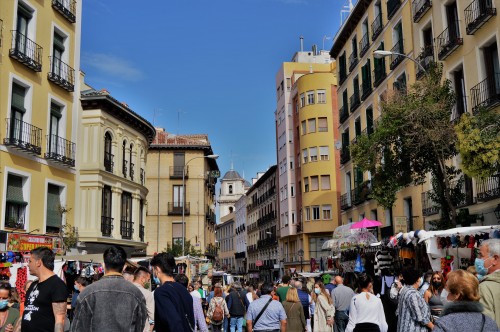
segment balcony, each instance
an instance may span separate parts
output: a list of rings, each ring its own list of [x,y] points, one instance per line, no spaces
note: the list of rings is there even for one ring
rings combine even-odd
[[[349,115],[348,105],[344,105],[340,108],[339,113],[339,120],[341,124],[344,122],[348,119]]]
[[[340,197],[340,207],[342,211],[345,211],[351,208],[352,207],[351,198],[351,194],[349,191],[348,193],[342,194]]]
[[[135,180],[134,179],[135,171],[134,169],[135,165],[134,163],[130,163],[130,171],[129,173],[131,181]]]
[[[472,205],[475,203],[472,190],[472,182],[471,178],[467,178],[465,179],[469,179],[465,181],[469,181],[470,185],[466,186],[467,182],[462,183],[460,190],[461,197],[460,201],[456,202],[456,208],[460,208]],[[453,184],[456,186],[456,183]]]
[[[456,50],[459,46],[463,44],[463,40],[460,36],[460,33],[458,28],[459,24],[459,21],[455,21],[452,26],[450,26],[441,33],[436,39],[438,54],[438,59],[441,61],[445,60],[448,56]]]
[[[141,242],[144,242],[145,234],[145,226],[143,225],[139,225],[139,238]]]
[[[425,14],[432,6],[432,1],[430,0],[413,0],[412,4],[413,12],[413,19],[414,23],[418,23],[420,20]]]
[[[428,216],[433,215],[438,213],[440,209],[440,207],[433,202],[430,195],[431,191],[428,191],[421,194],[422,196],[422,212],[423,216]]]
[[[204,256],[214,257],[214,258],[216,257],[218,252],[218,248],[214,245],[212,244],[208,244],[205,250]]]
[[[362,82],[361,89],[361,100],[364,100],[371,94],[372,90],[372,85],[371,78],[370,74],[372,74],[368,71],[366,79]]]
[[[353,69],[354,69],[358,62],[358,56],[354,51],[349,57],[348,61],[349,63],[349,70],[351,73]]]
[[[126,178],[127,178],[127,172],[128,174],[127,170],[128,172],[127,165],[128,161],[124,159],[123,162],[122,169],[123,177]]]
[[[270,236],[270,237],[260,240],[257,241],[257,247],[259,250],[262,249],[273,246],[277,245],[278,242],[276,236]]]
[[[252,253],[257,252],[257,245],[254,244],[254,245],[247,246],[247,253]]]
[[[401,5],[401,0],[388,0],[387,3],[387,10],[388,20],[390,20],[394,15]]]
[[[42,130],[39,128],[15,118],[10,119],[8,117],[6,120],[6,136],[4,139],[4,145],[12,146],[17,149],[23,150],[36,155],[41,155],[41,144]]]
[[[141,168],[140,171],[140,181],[141,185],[144,185],[145,183],[145,172],[143,168]]]
[[[110,237],[112,233],[113,227],[113,218],[105,216],[101,216],[101,230],[102,236]]]
[[[215,213],[211,211],[207,211],[205,217],[207,222],[211,224],[215,225],[216,221],[216,217]]]
[[[372,41],[373,43],[378,36],[379,36],[383,29],[382,18],[382,13],[379,13],[379,14],[374,20],[371,25],[372,33]]]
[[[132,239],[133,231],[133,222],[125,220],[120,220],[120,234],[122,237],[122,239],[126,239],[130,240]]]
[[[12,33],[12,47],[9,52],[9,56],[15,59],[29,68],[36,72],[41,72],[42,68],[42,47],[36,43],[20,32],[13,30]]]
[[[341,67],[339,71],[339,86],[345,81],[347,77],[347,73],[345,69],[345,65],[344,63],[344,68]]]
[[[417,65],[416,68],[416,75],[417,79],[421,78],[425,73],[431,66],[431,65],[435,63],[434,52],[433,46],[429,44],[429,46],[424,47],[423,51],[419,54],[416,60],[422,67],[421,67]]]
[[[104,155],[104,165],[105,171],[112,173],[113,173],[114,163],[114,155],[108,152],[105,152]]]
[[[49,57],[50,63],[50,70],[48,74],[48,80],[61,87],[69,92],[74,92],[74,78],[75,70],[67,64],[55,57]]]
[[[465,14],[466,32],[469,36],[473,34],[487,22],[491,17],[496,15],[496,8],[493,8],[493,0],[475,0],[464,10]]]
[[[350,161],[350,152],[349,145],[345,146],[343,146],[340,153],[340,163],[343,164],[348,163],[346,162]]]
[[[184,166],[170,166],[169,171],[169,175],[170,179],[182,179]],[[189,175],[188,168],[188,166],[186,166],[184,175],[185,179],[188,179]]]
[[[56,10],[70,22],[73,23],[77,22],[76,21],[76,1],[74,0],[52,0],[52,7]]]
[[[484,80],[472,88],[471,89],[471,96],[472,108],[473,114],[477,114],[480,109],[489,109],[498,106],[500,103],[500,73],[495,73]]]
[[[393,47],[391,50],[392,53],[390,57],[390,69],[392,70],[396,68],[403,60],[405,58],[403,54],[404,54],[404,44],[403,40],[399,40]]]
[[[72,142],[56,135],[47,135],[47,150],[45,154],[45,159],[50,159],[68,166],[73,167],[75,166],[75,143]]]
[[[354,95],[351,95],[349,99],[350,111],[352,114],[360,105],[360,101],[359,90],[356,88],[353,94]]]
[[[381,65],[377,66],[376,65],[374,71],[373,69],[373,74],[374,80],[373,84],[375,88],[379,86],[384,80],[387,76],[385,68],[385,62],[382,62]]]
[[[363,57],[366,53],[369,47],[369,35],[367,31],[362,38],[359,43],[360,55],[360,57]]]
[[[168,215],[178,215],[176,216],[182,215],[183,208],[182,207],[182,202],[168,202]],[[188,202],[186,202],[184,208],[184,215],[190,215],[190,203]]]
[[[497,174],[494,176],[483,179],[476,179],[476,186],[477,202],[484,202],[492,200],[500,197],[500,174]]]

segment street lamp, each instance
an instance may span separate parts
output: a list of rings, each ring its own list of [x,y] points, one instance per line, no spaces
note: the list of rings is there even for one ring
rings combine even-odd
[[[301,259],[303,259],[304,251],[303,249],[299,249],[298,252],[298,256],[300,257],[301,271],[302,273],[303,271],[303,263],[302,265],[303,260]]]
[[[412,58],[406,55],[406,54],[389,51],[383,50],[375,50],[373,53],[374,57],[378,59],[393,55],[402,56],[412,61],[418,65],[423,71],[424,73],[428,71],[419,63],[419,62]]]
[[[185,175],[186,171],[186,167],[189,163],[190,162],[195,159],[205,158],[212,159],[216,159],[220,156],[216,154],[211,154],[213,155],[201,156],[200,156],[192,158],[185,163],[183,167],[182,178],[183,197],[182,202],[182,256],[184,256],[185,252],[185,208],[186,192]]]

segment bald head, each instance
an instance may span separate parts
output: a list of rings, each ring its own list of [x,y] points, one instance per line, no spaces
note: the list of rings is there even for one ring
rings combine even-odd
[[[343,284],[343,280],[342,277],[338,276],[337,275],[334,279],[336,285],[340,285]]]

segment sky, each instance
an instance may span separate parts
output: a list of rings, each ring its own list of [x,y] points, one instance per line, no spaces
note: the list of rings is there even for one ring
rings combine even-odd
[[[275,76],[282,62],[290,61],[295,52],[300,50],[300,36],[304,36],[304,50],[309,51],[314,44],[329,51],[340,24],[342,8],[346,0],[98,0],[84,0],[82,16],[81,68],[85,74],[85,82],[97,89],[106,88],[113,97],[128,104],[130,108],[158,127],[175,134],[208,134],[214,153],[219,155],[218,164],[222,175],[233,166],[243,176],[249,180],[276,163],[276,146],[274,114],[276,107],[276,95]]]

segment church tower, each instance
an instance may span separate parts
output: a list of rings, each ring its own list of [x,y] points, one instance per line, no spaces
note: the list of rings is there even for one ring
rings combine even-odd
[[[225,216],[235,211],[235,204],[243,194],[244,195],[247,190],[252,185],[242,177],[240,175],[237,171],[234,170],[231,164],[231,169],[226,173],[220,181],[221,183],[218,204],[219,202],[219,220]]]

